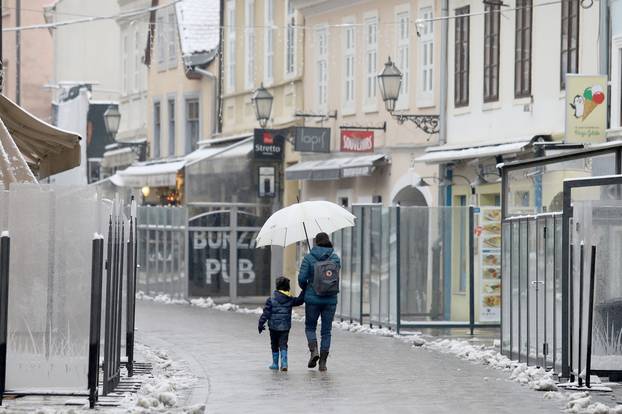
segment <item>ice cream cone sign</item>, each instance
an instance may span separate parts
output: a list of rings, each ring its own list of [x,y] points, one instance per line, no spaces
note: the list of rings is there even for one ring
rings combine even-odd
[[[605,100],[605,97],[603,87],[599,84],[585,88],[582,95],[576,95],[570,105],[574,111],[574,117],[583,121],[592,113],[597,106],[602,104]]]
[[[566,96],[564,105],[565,109],[565,122],[564,143],[578,143],[582,144],[604,142],[606,138],[607,116],[607,77],[603,75],[566,74]]]

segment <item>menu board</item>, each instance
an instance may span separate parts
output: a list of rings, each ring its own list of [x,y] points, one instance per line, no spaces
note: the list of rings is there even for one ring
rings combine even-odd
[[[500,322],[501,296],[501,210],[497,207],[481,207],[479,214],[479,224],[476,230],[479,240],[480,276],[480,322]]]

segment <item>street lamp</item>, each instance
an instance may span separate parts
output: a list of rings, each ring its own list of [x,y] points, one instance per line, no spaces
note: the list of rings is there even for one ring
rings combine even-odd
[[[397,100],[398,100],[401,87],[402,75],[401,71],[394,64],[389,57],[382,72],[377,76],[383,101],[388,112],[402,125],[407,120],[413,122],[420,129],[429,134],[438,133],[440,129],[439,120],[439,115],[418,115],[412,114],[394,113]]]
[[[256,118],[262,128],[265,128],[270,117],[272,106],[273,101],[273,97],[268,90],[264,87],[263,82],[253,95],[252,100],[255,106]]]
[[[106,129],[107,133],[114,139],[119,129],[121,115],[118,109],[118,105],[110,105],[106,110],[103,115]]]
[[[381,92],[382,98],[385,104],[385,107],[389,113],[394,112],[397,99],[398,99],[401,87],[402,78],[402,74],[389,57],[382,72],[378,76],[379,87]]]

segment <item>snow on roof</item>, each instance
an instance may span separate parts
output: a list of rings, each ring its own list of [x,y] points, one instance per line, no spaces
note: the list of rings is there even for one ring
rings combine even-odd
[[[182,52],[182,56],[190,56],[197,53],[204,53],[212,51],[218,48],[220,38],[219,34],[220,16],[220,0],[183,0],[175,4],[176,9],[180,40]]]

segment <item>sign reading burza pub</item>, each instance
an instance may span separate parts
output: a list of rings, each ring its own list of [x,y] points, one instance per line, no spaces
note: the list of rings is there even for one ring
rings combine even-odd
[[[283,158],[285,137],[287,133],[287,130],[259,129],[254,129],[254,156],[256,159],[277,160],[282,160]]]

